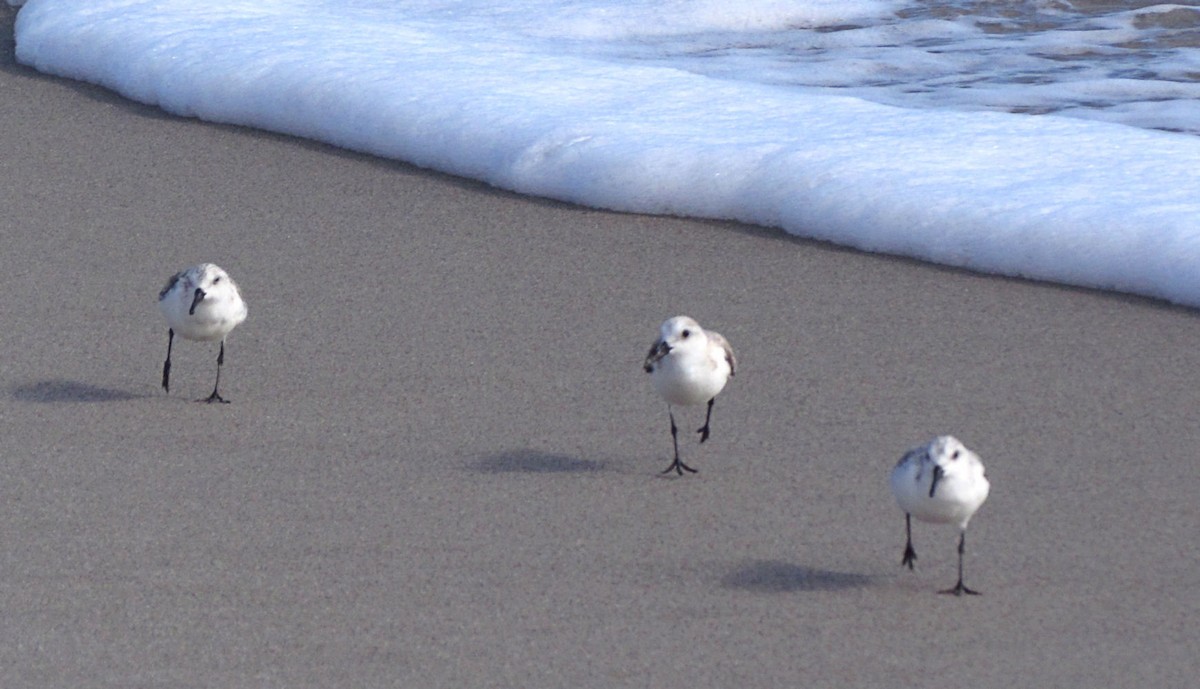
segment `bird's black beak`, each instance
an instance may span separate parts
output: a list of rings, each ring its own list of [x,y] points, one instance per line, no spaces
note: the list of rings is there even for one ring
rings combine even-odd
[[[644,370],[648,373],[652,372],[654,365],[670,352],[671,348],[665,341],[659,340],[652,347],[648,355],[644,365]]]
[[[200,288],[196,288],[194,294],[193,301],[189,310],[189,315],[194,315],[194,312],[198,304],[206,297],[206,293]]]
[[[943,478],[944,472],[943,467],[936,465],[933,466],[931,485],[929,495],[930,499],[934,497],[936,488],[939,482]]]

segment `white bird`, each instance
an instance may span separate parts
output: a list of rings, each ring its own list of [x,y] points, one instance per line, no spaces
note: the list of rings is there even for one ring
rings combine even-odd
[[[651,375],[651,381],[657,393],[667,402],[674,448],[674,461],[662,474],[674,470],[681,476],[685,470],[692,473],[698,471],[683,463],[679,456],[676,425],[671,405],[693,406],[707,403],[706,419],[703,427],[696,431],[701,434],[700,443],[709,438],[711,414],[716,396],[735,373],[736,363],[734,352],[725,338],[717,332],[704,330],[693,318],[678,316],[667,320],[660,326],[660,336],[651,348],[644,362],[644,370]]]
[[[909,451],[898,463],[891,473],[891,487],[899,505],[905,513],[907,541],[901,564],[913,569],[917,558],[911,539],[911,517],[927,522],[956,524],[960,532],[958,551],[958,581],[955,587],[941,592],[958,595],[979,593],[966,587],[963,581],[963,559],[965,548],[965,533],[969,521],[988,497],[990,485],[980,458],[953,436],[939,436],[926,445]]]
[[[220,340],[221,344],[217,362],[217,376],[212,394],[202,401],[228,403],[218,392],[221,369],[224,359],[226,335],[235,327],[246,319],[248,311],[237,286],[225,271],[214,264],[203,263],[174,274],[159,294],[159,306],[169,325],[168,350],[162,373],[162,388],[169,393],[169,380],[173,339],[176,333],[189,340],[206,341]]]

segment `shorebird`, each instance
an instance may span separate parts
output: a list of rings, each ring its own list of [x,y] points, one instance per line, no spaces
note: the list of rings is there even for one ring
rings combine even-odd
[[[704,330],[693,318],[678,316],[667,320],[660,326],[660,336],[651,348],[644,362],[644,370],[651,375],[651,381],[657,393],[667,402],[674,448],[674,461],[662,474],[673,470],[681,476],[685,470],[692,473],[698,472],[681,461],[678,447],[677,430],[671,405],[693,406],[708,403],[704,426],[697,430],[702,444],[709,438],[711,415],[715,398],[735,372],[736,362],[734,353],[727,340],[717,332]]]
[[[980,458],[952,436],[939,436],[926,445],[911,450],[900,460],[891,473],[891,488],[901,509],[905,512],[907,540],[901,564],[913,569],[917,557],[912,544],[911,517],[927,522],[956,524],[960,533],[958,552],[958,581],[955,587],[939,592],[957,595],[979,593],[966,587],[963,581],[963,563],[965,548],[965,533],[969,521],[988,496],[990,487]]]
[[[225,352],[225,338],[232,329],[245,320],[248,310],[235,283],[224,270],[214,264],[203,263],[174,274],[159,294],[159,306],[169,325],[168,350],[162,373],[162,388],[169,393],[172,343],[176,332],[185,339],[201,341],[221,341],[217,363],[217,376],[212,393],[207,399],[197,401],[229,403],[219,395],[219,380]]]

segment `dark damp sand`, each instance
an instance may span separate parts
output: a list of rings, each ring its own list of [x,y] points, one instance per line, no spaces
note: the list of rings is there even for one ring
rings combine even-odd
[[[1197,553],[1200,495],[1200,321],[1194,311],[1124,296],[977,275],[847,250],[735,224],[608,213],[513,195],[474,183],[285,137],[174,118],[85,85],[42,76],[12,62],[11,9],[3,6],[0,303],[4,393],[0,398],[0,685],[7,687],[1005,687],[1191,686],[1200,667],[1200,570]],[[917,524],[917,572],[902,570],[903,519],[886,486],[891,465],[908,447],[949,431],[985,458],[993,491],[968,532],[967,583],[985,595],[959,599],[934,593],[955,583],[954,529]],[[671,449],[666,412],[639,367],[662,319],[683,312],[724,333],[737,349],[741,370],[715,406],[712,440],[700,447],[690,432],[681,450],[700,475],[660,479]],[[171,272],[204,259],[220,263],[241,283],[251,315],[230,337],[222,390],[232,405],[195,405],[213,383],[215,344],[177,343],[171,396],[157,387],[167,336],[154,297]],[[700,426],[698,407],[683,425]]]

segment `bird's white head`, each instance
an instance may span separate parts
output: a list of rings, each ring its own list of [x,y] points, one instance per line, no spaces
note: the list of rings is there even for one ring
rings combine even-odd
[[[983,465],[978,455],[964,446],[958,439],[953,436],[945,435],[936,438],[930,443],[928,457],[937,469],[937,475],[943,479],[981,475],[984,471]]]
[[[208,291],[218,291],[224,289],[228,289],[230,279],[228,274],[225,270],[214,264],[208,263],[204,263],[195,267],[195,274],[190,276],[194,281],[193,287],[199,287]]]
[[[705,332],[695,320],[686,316],[676,316],[665,321],[660,328],[660,340],[667,345],[670,351],[679,350],[685,351],[690,350],[703,350],[707,345],[707,337]]]
[[[184,291],[192,300],[191,307],[192,312],[203,303],[215,304],[226,301],[231,297],[237,295],[237,287],[225,270],[214,264],[206,263],[195,266],[184,275],[185,282]]]

